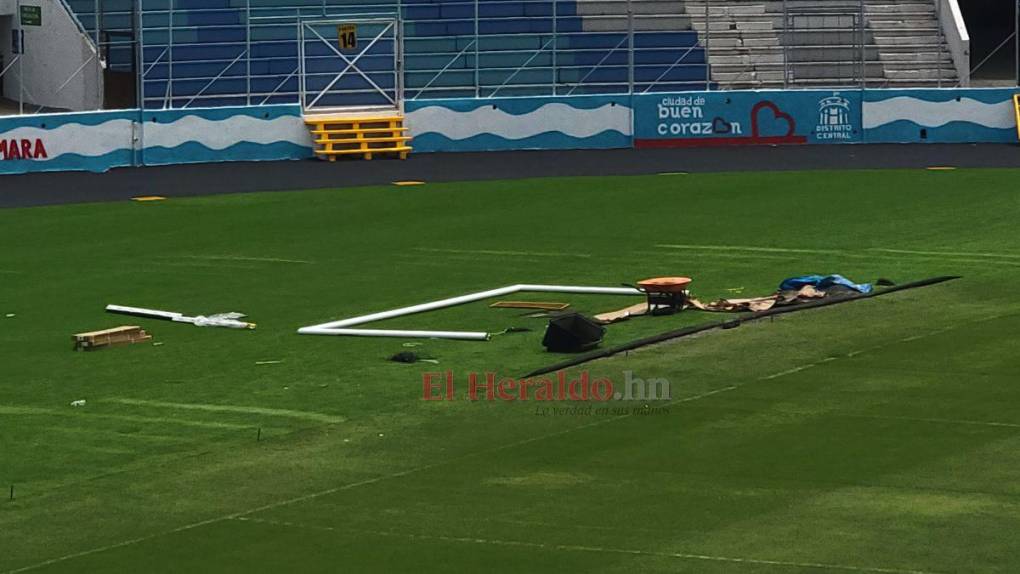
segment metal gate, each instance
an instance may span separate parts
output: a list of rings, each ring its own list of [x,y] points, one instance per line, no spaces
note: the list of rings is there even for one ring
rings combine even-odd
[[[781,31],[783,49],[784,87],[816,88],[864,86],[868,77],[881,78],[883,74],[876,49],[868,47],[867,28],[864,11],[864,5],[862,1],[856,6],[836,3],[832,6],[784,6],[783,27]]]
[[[305,111],[312,112],[344,108],[401,108],[403,95],[402,76],[402,41],[399,19],[394,16],[320,20],[306,20],[299,23],[298,37],[300,70],[300,100]]]

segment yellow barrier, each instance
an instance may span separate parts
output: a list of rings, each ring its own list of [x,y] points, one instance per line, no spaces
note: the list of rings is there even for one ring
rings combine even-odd
[[[1014,103],[1015,115],[1017,122],[1018,139],[1020,139],[1020,94],[1015,94],[1013,98]]]
[[[413,149],[407,144],[412,140],[403,124],[403,117],[394,115],[384,116],[344,116],[306,116],[305,121],[313,136],[316,146],[315,153],[320,159],[334,161],[341,156],[359,156],[370,161],[375,155],[394,155],[404,160]]]

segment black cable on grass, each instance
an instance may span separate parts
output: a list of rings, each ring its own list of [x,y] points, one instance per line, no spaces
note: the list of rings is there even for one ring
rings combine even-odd
[[[527,327],[511,327],[498,332],[492,333],[492,337],[493,336],[503,335],[513,333],[532,332],[532,329]]]
[[[743,323],[783,314],[875,297],[899,291],[933,285],[961,278],[961,276],[940,276],[894,286],[880,290],[875,290],[869,293],[826,298],[801,304],[773,308],[765,311],[755,312],[743,317],[679,329],[640,339],[614,347],[595,351],[535,370],[521,377],[525,379],[561,370],[627,351],[670,340],[685,337],[717,328],[730,329],[738,326]]]

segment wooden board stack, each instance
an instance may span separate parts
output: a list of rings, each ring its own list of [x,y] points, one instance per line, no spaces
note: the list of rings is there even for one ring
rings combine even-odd
[[[144,330],[137,326],[123,326],[94,332],[77,334],[73,336],[76,351],[90,351],[108,347],[126,345],[149,341],[153,338]]]

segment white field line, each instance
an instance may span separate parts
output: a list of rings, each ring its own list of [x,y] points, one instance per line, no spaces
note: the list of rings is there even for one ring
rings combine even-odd
[[[166,259],[191,259],[213,261],[263,262],[270,263],[305,264],[313,264],[314,261],[293,259],[265,257],[219,255],[169,255],[160,257]]]
[[[758,380],[770,380],[792,374],[811,368],[819,364],[818,362],[814,362],[781,371],[773,374],[762,377]]]
[[[740,385],[735,385],[718,389],[689,397],[673,400],[666,404],[671,405],[676,404],[696,401],[707,397],[738,389]]]
[[[184,268],[191,268],[228,271],[233,270],[258,270],[259,266],[250,264],[243,264],[240,262],[230,263],[206,261],[199,260],[189,261],[157,260],[149,260],[144,264],[157,268],[161,267]]]
[[[86,406],[84,411],[76,411],[69,408],[65,410],[50,409],[31,407],[7,406],[0,405],[0,414],[9,415],[71,417],[83,419],[93,418],[150,424],[190,426],[204,428],[227,429],[237,430],[254,428],[253,425],[249,425],[218,422],[198,421],[163,417],[150,417],[135,415],[109,414],[89,412]]]
[[[414,474],[463,460],[515,448],[536,442],[617,421],[635,416],[633,412],[617,416],[602,418],[582,425],[466,454],[446,460],[420,466],[402,471],[355,482],[308,494],[188,524],[166,531],[65,555],[20,568],[8,571],[3,574],[16,574],[83,557],[152,540],[157,538],[198,528],[214,523],[242,518],[252,514],[315,499],[348,490]],[[670,402],[689,402],[737,388],[729,387]]]
[[[751,252],[712,252],[692,250],[682,252],[664,251],[655,253],[656,257],[664,258],[691,259],[711,258],[716,259],[743,259],[788,261],[797,256],[793,254],[765,253]]]
[[[830,356],[813,362],[792,368],[759,378],[758,380],[772,380],[777,378],[795,373],[817,366],[837,360],[837,357]]]
[[[910,422],[920,422],[936,424],[946,424],[1011,428],[1020,429],[1020,424],[989,421],[981,421],[950,419],[897,416],[875,415],[840,413],[832,413],[838,416],[882,420],[890,420]]]
[[[979,323],[992,321],[1013,315],[1017,313],[1004,313],[972,320],[930,331],[922,334],[905,337],[891,343],[882,343],[856,350],[850,351],[841,357],[827,357],[823,359],[765,376],[757,380],[770,380],[805,370],[841,358],[851,358],[862,354],[894,345],[898,343],[910,342],[945,333],[958,328]]]
[[[987,258],[1020,259],[1020,255],[1007,253],[977,252],[930,251],[906,250],[899,249],[871,248],[870,251],[876,251],[895,254],[928,256],[939,257],[976,257]]]
[[[752,253],[776,253],[799,254],[831,254],[842,255],[846,252],[839,250],[833,250],[798,248],[762,247],[752,246],[714,245],[675,244],[657,244],[655,247],[667,249],[680,249],[710,251],[740,251]]]
[[[313,412],[245,406],[190,403],[180,403],[124,398],[104,399],[102,402],[136,406],[186,410],[194,410],[212,412],[222,412],[271,416],[302,419],[329,424],[341,423],[346,420],[342,417]]]
[[[477,260],[477,257],[469,257],[465,256],[441,258],[423,258],[420,254],[410,253],[404,253],[396,255],[401,259],[399,266],[410,265],[437,268],[449,268],[452,261],[472,261]],[[535,265],[547,261],[540,258],[532,258],[518,257],[511,259],[505,259],[500,262],[501,269],[513,269],[517,268],[531,271]]]
[[[414,474],[470,458],[490,454],[582,430],[635,416],[633,412],[618,416],[604,418],[583,425],[466,454],[446,460],[409,469],[308,494],[290,499],[189,524],[170,530],[67,555],[6,572],[5,574],[17,574],[73,559],[140,543],[160,537],[190,530],[222,521],[237,519],[259,512],[289,505],[352,489]],[[692,401],[737,389],[745,385],[736,385],[673,401],[668,404]],[[934,572],[887,569],[856,570],[856,571],[896,574],[939,574]],[[1010,314],[1003,314],[977,320],[970,323],[994,320]],[[882,347],[884,345],[876,345],[868,350]]]
[[[335,532],[342,532],[423,540],[497,546],[521,547],[556,551],[605,553],[717,562],[735,563],[857,572],[867,572],[879,574],[938,574],[930,571],[822,563],[801,562],[735,557],[676,552],[662,552],[610,547],[577,545],[550,544],[502,539],[488,539],[472,537],[461,537],[427,534],[401,533],[397,532],[360,529],[350,529],[300,524],[291,522],[239,517],[235,520],[246,521],[276,526]]]
[[[585,530],[605,532],[619,532],[623,530],[627,532],[637,532],[662,533],[661,529],[646,527],[637,527],[629,524],[625,527],[617,526],[607,526],[571,523],[565,527],[577,530]],[[566,525],[534,520],[525,520],[509,518],[493,517],[486,517],[485,521],[489,523],[496,523],[507,524],[516,526],[537,527],[561,529]],[[260,519],[248,518],[247,520],[258,520]]]
[[[995,427],[1004,428],[1020,428],[1020,424],[991,421],[981,421],[934,418],[857,414],[834,411],[827,414],[839,416],[880,420],[894,420],[912,422],[923,422],[937,424],[948,424]],[[944,333],[960,327],[995,320],[1013,315],[1015,313],[1005,313],[982,318],[935,330],[920,335],[910,336],[888,344],[879,344],[847,353],[844,357],[849,358],[899,343],[914,341]],[[827,358],[760,378],[759,380],[770,380],[805,370],[826,363],[836,360],[841,357],[827,357]],[[745,385],[738,385],[735,389]]]
[[[809,416],[819,414],[836,417],[869,419],[939,424],[977,426],[984,426],[996,428],[1013,428],[1020,429],[1020,423],[1011,423],[991,421],[981,421],[939,418],[916,417],[887,415],[881,415],[858,413],[851,413],[833,410],[821,412],[816,411],[790,410],[785,409],[775,412],[791,415],[805,415]]]
[[[129,441],[155,442],[168,443],[188,443],[192,442],[190,439],[167,435],[134,432],[126,433],[122,433],[112,429],[99,429],[92,427],[88,429],[89,436],[98,436],[109,437],[116,440],[125,439]],[[76,439],[81,440],[82,429],[78,428],[63,426],[54,426],[53,425],[40,427],[43,431],[71,435]],[[249,429],[254,429],[250,426],[242,428]]]
[[[41,562],[31,565],[7,571],[5,574],[17,574],[23,572],[34,570],[73,559],[87,556],[119,548],[125,547],[150,540],[159,536],[168,535],[188,530],[220,521],[222,519],[211,519],[201,523],[197,523],[178,528],[160,534],[144,536],[92,549],[71,554]]]
[[[834,255],[843,257],[873,259],[877,257],[896,259],[901,259],[905,255],[917,256],[925,259],[938,258],[940,262],[979,265],[987,265],[991,263],[1008,266],[1020,266],[1020,255],[995,253],[951,252],[921,251],[870,248],[864,252],[858,252],[838,250],[721,245],[665,244],[658,244],[654,247],[665,249],[709,252],[716,256],[721,256],[770,259],[778,259],[777,254],[795,255],[800,254]],[[694,256],[693,252],[685,255]]]
[[[972,265],[980,265],[987,266],[992,264],[1000,266],[1006,266],[1015,267],[1020,266],[1020,261],[983,259],[963,258],[941,258],[937,261],[940,263],[958,263]]]
[[[516,251],[494,250],[471,250],[416,247],[415,251],[431,253],[465,254],[470,255],[512,256],[539,257],[548,257],[559,258],[563,257],[582,258],[592,258],[591,254],[571,252],[538,252]]]

